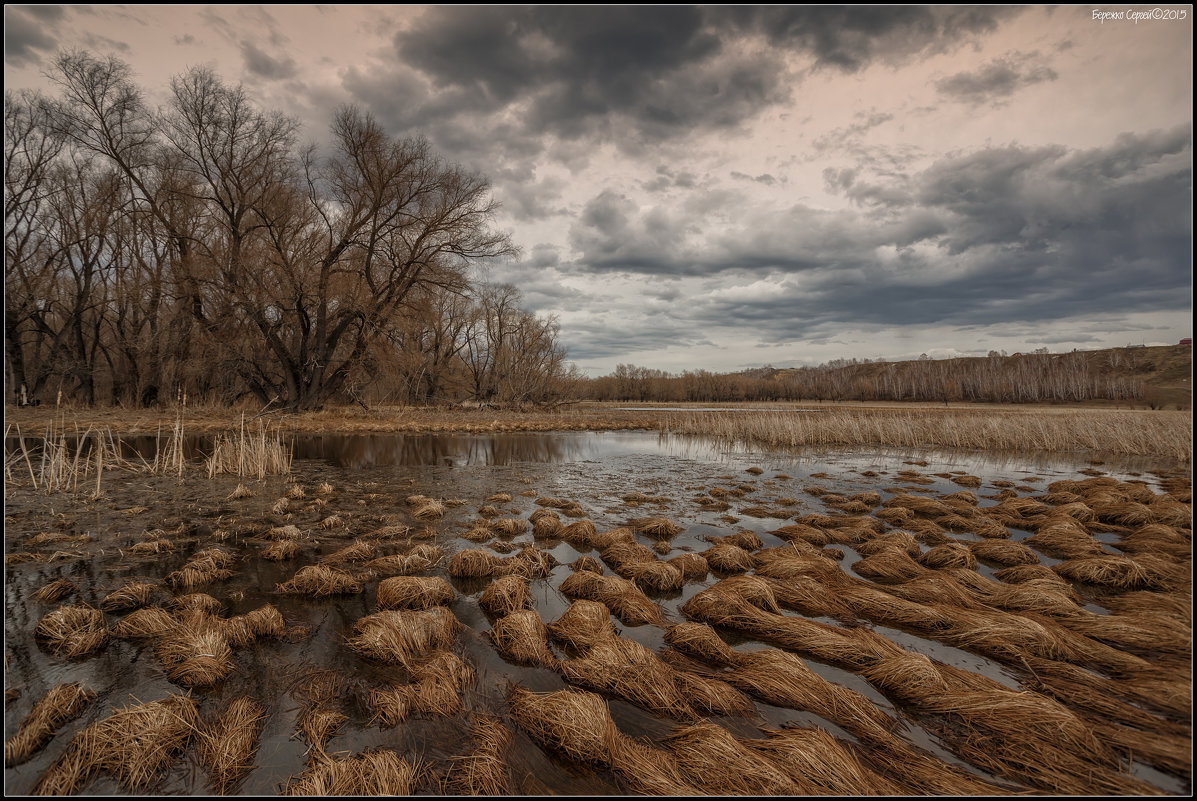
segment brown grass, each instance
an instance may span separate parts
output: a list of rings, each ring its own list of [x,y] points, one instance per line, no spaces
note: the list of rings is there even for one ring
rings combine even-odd
[[[737,654],[723,641],[715,630],[706,624],[690,622],[686,622],[669,626],[665,634],[665,642],[682,652],[706,662],[716,664],[730,664],[737,658]]]
[[[132,546],[128,550],[129,554],[137,556],[156,554],[173,550],[175,546],[171,540],[162,538],[140,542]]]
[[[724,573],[735,573],[750,570],[755,567],[755,561],[751,553],[738,546],[728,543],[717,543],[701,554],[712,570]]]
[[[527,579],[516,575],[509,575],[496,578],[484,589],[479,598],[479,607],[492,614],[502,616],[521,610],[532,609],[534,605]]]
[[[61,725],[79,716],[89,703],[96,697],[96,692],[77,683],[57,684],[34,704],[31,710],[20,723],[17,733],[5,742],[5,766],[11,767],[26,761],[52,738]]]
[[[447,648],[463,628],[451,612],[443,607],[435,607],[425,610],[386,610],[358,619],[353,628],[355,635],[347,639],[347,643],[351,648],[368,657],[384,663],[399,664],[409,668],[421,656],[432,650]]]
[[[107,612],[117,612],[134,609],[146,605],[151,595],[156,589],[156,585],[144,582],[131,581],[108,595],[100,602],[100,608]]]
[[[643,590],[647,592],[671,592],[681,589],[685,582],[685,576],[680,568],[672,564],[655,560],[636,563],[629,566],[626,576],[630,578]]]
[[[612,567],[616,572],[626,578],[630,578],[629,571],[632,566],[637,564],[656,561],[656,555],[651,549],[639,543],[618,541],[606,546],[601,552],[602,560]]]
[[[761,754],[748,748],[723,727],[708,721],[703,721],[679,730],[665,740],[665,745],[672,754],[684,776],[697,787],[711,795],[800,795],[799,787],[772,762]]]
[[[555,513],[547,509],[538,509],[531,514],[528,519],[533,524],[533,538],[539,538],[559,537],[563,524],[559,516]]]
[[[68,605],[59,607],[45,615],[34,628],[34,637],[39,643],[57,657],[74,658],[96,651],[107,643],[110,634],[100,611],[85,605]]]
[[[984,561],[1009,567],[1021,565],[1036,565],[1039,561],[1037,554],[1031,549],[1019,542],[991,539],[968,542],[967,546],[975,557]]]
[[[766,739],[744,739],[740,743],[765,758],[794,781],[802,795],[881,796],[907,795],[903,788],[867,767],[852,748],[842,743],[823,729],[792,727],[780,731],[768,729]]]
[[[453,795],[511,795],[511,789],[505,753],[512,740],[512,735],[499,718],[483,714],[475,717],[470,724],[470,733],[474,742],[473,750],[468,755],[451,758],[449,771],[443,784],[444,792]]]
[[[380,609],[426,609],[433,606],[442,606],[451,603],[455,596],[452,586],[445,579],[438,577],[398,576],[382,580],[378,585],[376,599]]]
[[[183,752],[200,723],[196,702],[186,697],[171,695],[164,699],[115,710],[112,715],[89,726],[74,738],[60,757],[39,779],[33,790],[35,795],[66,795],[79,792],[99,773],[110,775],[128,791],[145,790]]]
[[[221,620],[222,631],[227,641],[234,647],[243,647],[253,643],[259,638],[270,638],[279,639],[286,635],[286,624],[281,614],[273,604],[266,604],[243,615]]]
[[[410,552],[404,555],[394,555],[382,557],[371,560],[364,565],[365,569],[374,573],[382,575],[409,575],[422,572],[432,567],[440,561],[442,554],[440,548],[424,543],[419,543]]]
[[[147,607],[132,612],[113,626],[112,635],[120,638],[139,639],[156,638],[168,632],[178,624],[178,620],[164,609],[157,607]]]
[[[586,571],[595,573],[602,575],[604,571],[603,563],[598,558],[587,555],[579,557],[569,565],[572,571]],[[706,567],[704,560],[703,564],[704,572]]]
[[[573,684],[618,697],[656,714],[682,720],[695,720],[698,716],[674,682],[674,671],[651,651],[636,641],[615,636],[595,638],[583,656],[562,662],[560,668],[562,675]]]
[[[1146,570],[1133,560],[1124,557],[1111,555],[1099,555],[1069,559],[1053,566],[1052,570],[1066,579],[1123,590],[1135,590],[1147,588],[1150,583],[1150,576]]]
[[[977,565],[977,558],[967,545],[959,543],[947,543],[929,549],[918,558],[919,563],[926,567],[933,569],[956,568],[975,569]]]
[[[221,795],[227,794],[252,767],[259,736],[266,719],[265,709],[249,696],[242,696],[233,700],[219,717],[199,733],[198,753],[201,764],[208,773],[214,790]]]
[[[508,699],[512,718],[530,736],[544,747],[578,761],[605,766],[610,766],[615,742],[620,735],[602,697],[593,693],[583,691],[565,690],[547,693],[534,693],[515,684],[510,690]]]
[[[852,570],[861,576],[878,583],[887,584],[900,584],[922,575],[927,570],[915,561],[904,551],[892,546],[887,547],[883,545],[875,553],[852,564]]]
[[[373,750],[346,757],[335,758],[322,756],[307,770],[283,789],[282,795],[323,797],[338,796],[410,796],[422,771],[421,767],[406,760],[392,750]]]
[[[650,537],[660,539],[668,539],[680,533],[685,529],[663,517],[632,518],[627,524],[636,532]]]
[[[293,557],[301,551],[302,549],[299,543],[292,540],[277,540],[262,550],[261,553],[262,558],[272,561],[284,561]]]
[[[662,618],[661,608],[649,599],[633,582],[613,576],[602,576],[585,571],[573,573],[563,580],[559,588],[571,600],[584,599],[597,601],[605,605],[626,625],[634,626],[660,622]]]
[[[77,586],[72,582],[64,578],[59,578],[45,585],[31,595],[36,600],[43,603],[56,603],[65,597],[78,590]]]
[[[359,539],[351,544],[334,552],[322,558],[320,562],[334,564],[348,562],[357,562],[371,559],[375,553],[375,547],[371,544]]]
[[[572,544],[584,547],[595,547],[595,539],[597,531],[592,521],[588,520],[577,520],[557,530],[555,536]]]
[[[233,666],[231,650],[223,630],[223,623],[220,619],[197,616],[183,621],[167,632],[159,642],[156,649],[157,658],[167,670],[167,676],[171,681],[186,687],[200,687],[211,686],[226,677],[232,670]]]
[[[496,620],[487,634],[497,651],[505,658],[515,663],[555,669],[558,661],[549,648],[547,640],[547,629],[537,612],[533,609],[518,609]]]
[[[487,524],[490,529],[500,536],[515,536],[522,533],[528,529],[528,521],[521,518],[499,518],[492,520]]]
[[[576,655],[585,654],[597,640],[616,636],[616,630],[610,619],[611,613],[607,606],[600,602],[582,599],[573,601],[568,609],[553,623],[546,628],[554,641],[564,645],[569,652]]]
[[[324,565],[310,565],[300,569],[287,581],[276,585],[275,592],[304,595],[310,597],[326,597],[331,595],[359,593],[362,589],[362,585],[355,577],[343,571]]]
[[[435,649],[430,657],[417,662],[411,669],[412,683],[388,688],[371,690],[366,696],[366,703],[373,713],[372,723],[377,723],[384,728],[398,725],[414,713],[430,717],[446,717],[458,714],[463,706],[462,694],[474,678],[474,671],[468,663],[449,651]]]

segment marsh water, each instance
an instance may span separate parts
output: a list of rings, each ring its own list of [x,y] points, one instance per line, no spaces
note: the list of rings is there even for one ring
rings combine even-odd
[[[307,636],[259,643],[234,650],[235,668],[225,681],[190,692],[206,720],[239,695],[252,695],[268,713],[252,770],[235,790],[239,795],[276,794],[304,769],[307,746],[295,733],[301,705],[293,696],[298,681],[313,670],[333,668],[349,679],[340,709],[350,718],[328,742],[328,753],[354,753],[381,746],[434,764],[469,752],[469,714],[483,710],[505,719],[506,693],[513,682],[538,692],[569,687],[559,672],[507,662],[485,636],[492,623],[477,601],[488,580],[451,578],[445,566],[455,550],[482,547],[504,556],[534,540],[531,531],[478,544],[461,538],[491,496],[506,492],[513,500],[496,504],[503,517],[528,518],[544,495],[575,501],[601,532],[640,517],[665,517],[684,528],[659,551],[661,559],[710,547],[707,537],[752,530],[769,548],[788,544],[770,532],[806,512],[828,513],[812,486],[843,495],[865,492],[950,494],[962,488],[954,479],[966,475],[980,477],[979,506],[991,505],[1000,485],[1023,495],[1042,493],[1050,482],[1099,474],[1154,484],[1159,475],[1178,468],[1145,460],[956,452],[757,452],[704,440],[635,432],[557,434],[297,436],[291,475],[256,480],[222,475],[210,479],[195,465],[182,477],[114,470],[104,475],[99,499],[5,486],[5,553],[37,553],[41,560],[5,564],[5,734],[11,738],[35,701],[56,684],[79,680],[99,696],[29,761],[5,770],[6,793],[26,794],[77,733],[116,708],[180,693],[155,658],[153,644],[113,638],[100,652],[77,659],[56,658],[40,647],[31,634],[38,621],[55,606],[30,597],[49,581],[65,577],[80,589],[62,602],[95,605],[131,578],[158,583],[196,551],[216,546],[237,556],[233,577],[193,590],[217,597],[229,617],[272,603],[290,626],[307,627]],[[382,525],[413,525],[415,541],[437,544],[446,556],[424,575],[445,577],[456,591],[451,610],[464,627],[454,646],[477,673],[460,714],[445,718],[412,717],[392,728],[374,726],[363,696],[369,689],[403,680],[402,669],[365,660],[344,642],[358,619],[377,610],[373,582],[362,592],[315,600],[278,592],[275,586]],[[514,739],[507,752],[513,791],[520,794],[617,795],[625,792],[612,772],[564,760],[543,749],[508,720]],[[821,676],[864,695],[902,722],[902,736],[945,761],[972,771],[871,685],[851,672],[805,660]],[[906,648],[1019,689],[1020,677],[987,658],[892,628],[874,627]],[[536,540],[558,563],[548,578],[531,580],[536,610],[546,624],[555,621],[571,604],[558,588],[579,556],[598,554],[561,540]],[[715,720],[739,736],[760,737],[762,729],[814,724],[850,741],[852,736],[812,713],[756,702],[757,717],[720,717]],[[686,620],[678,607],[724,576],[713,572],[673,593],[648,593],[664,610],[666,625],[618,626],[621,633],[659,653],[667,625]],[[616,698],[607,699],[620,732],[649,743],[661,741],[679,725]],[[246,524],[295,525],[306,533],[304,551],[287,562],[259,559],[263,543]],[[155,794],[207,794],[211,787],[191,750],[153,788]],[[446,515],[435,521],[415,520],[405,499],[416,494],[447,501]],[[1185,781],[1135,763],[1133,773],[1166,793],[1187,793]],[[741,488],[730,509],[710,510],[693,499],[714,486]],[[169,553],[133,557],[128,547],[159,536],[175,543]],[[123,794],[121,787],[103,776],[85,788],[89,794]],[[306,492],[281,512],[272,507],[296,484]],[[378,556],[407,551],[411,541],[377,544]],[[736,650],[758,650],[763,644],[722,633]],[[841,547],[846,572],[860,556],[850,547]],[[924,479],[916,488],[896,474],[914,470]],[[1104,614],[1099,596],[1087,596],[1085,608]],[[335,529],[317,527],[332,514],[343,522]],[[235,501],[229,497],[239,484],[253,494]],[[203,453],[204,441],[190,442],[190,454]],[[153,441],[128,443],[145,454]],[[981,562],[978,571],[991,577],[995,569]],[[1011,530],[1012,539],[1025,539],[1031,532]],[[320,484],[332,485],[332,493],[316,495]],[[165,585],[154,604],[172,596]],[[624,499],[640,492],[651,501]]]

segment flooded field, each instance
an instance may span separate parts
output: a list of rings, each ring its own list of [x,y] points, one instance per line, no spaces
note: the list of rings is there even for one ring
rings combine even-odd
[[[1191,488],[1189,465],[943,452],[775,454],[724,450],[704,441],[637,432],[571,434],[312,436],[296,439],[292,474],[260,481],[193,471],[178,477],[110,470],[97,499],[7,485],[5,503],[6,793],[171,794],[495,794],[1188,795],[1191,790]]]

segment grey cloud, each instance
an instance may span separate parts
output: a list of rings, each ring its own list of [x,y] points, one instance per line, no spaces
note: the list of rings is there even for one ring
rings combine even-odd
[[[940,80],[935,84],[938,91],[949,98],[974,105],[1004,101],[1021,89],[1041,82],[1057,80],[1058,75],[1035,52],[1030,54],[1014,53],[996,59],[972,71],[961,72]]]
[[[767,173],[755,176],[751,176],[734,170],[730,175],[733,179],[760,183],[769,186],[773,186],[778,183],[777,179],[772,175]]]
[[[4,14],[4,36],[5,62],[17,67],[40,62],[42,54],[52,53],[57,46],[57,39],[52,35],[53,25],[63,13],[59,6],[6,6]]]
[[[280,80],[290,78],[296,75],[298,71],[298,67],[295,61],[289,56],[277,58],[267,53],[250,40],[246,39],[240,42],[241,53],[247,70],[254,75],[269,80]]]

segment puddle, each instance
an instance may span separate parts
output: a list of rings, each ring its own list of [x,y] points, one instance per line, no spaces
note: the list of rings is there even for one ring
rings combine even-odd
[[[486,636],[492,621],[477,603],[489,581],[449,577],[449,556],[461,549],[536,543],[559,562],[548,578],[530,581],[535,609],[545,623],[554,622],[571,604],[558,587],[571,573],[569,563],[598,551],[524,533],[479,544],[460,537],[489,502],[505,517],[527,518],[545,495],[575,501],[602,532],[639,517],[664,517],[684,527],[658,558],[705,551],[712,544],[704,537],[754,531],[769,548],[787,544],[771,532],[804,514],[838,514],[806,489],[816,486],[841,495],[876,491],[884,501],[899,492],[941,497],[965,488],[938,474],[979,476],[979,506],[998,502],[984,497],[1013,482],[1019,496],[1044,492],[1053,480],[1086,478],[1089,459],[943,452],[834,452],[787,454],[727,449],[702,439],[637,432],[557,434],[327,436],[296,436],[292,475],[256,481],[225,476],[207,479],[197,467],[185,478],[111,471],[104,476],[102,497],[94,502],[6,487],[5,553],[66,554],[55,561],[7,563],[5,570],[5,688],[20,695],[5,706],[5,737],[11,737],[35,700],[58,682],[80,681],[99,693],[82,717],[67,724],[32,760],[5,770],[6,792],[25,795],[78,731],[117,708],[183,691],[168,680],[151,646],[114,638],[96,655],[70,660],[53,657],[34,642],[32,629],[55,605],[31,600],[32,593],[56,578],[67,578],[81,589],[59,603],[98,603],[111,591],[134,577],[158,584],[197,551],[216,546],[236,556],[232,577],[193,589],[217,597],[229,618],[274,603],[289,626],[309,626],[311,634],[297,642],[266,641],[234,650],[235,668],[225,681],[192,692],[206,721],[238,695],[251,694],[269,714],[252,769],[236,790],[240,795],[275,794],[303,770],[307,745],[293,736],[301,705],[289,693],[306,670],[331,668],[349,679],[339,708],[350,718],[327,743],[330,754],[382,747],[441,763],[468,751],[470,713],[482,711],[505,716],[507,687],[513,682],[540,693],[570,686],[557,671],[508,662]],[[412,718],[390,729],[373,725],[362,698],[368,689],[402,681],[402,671],[364,659],[345,644],[357,619],[377,611],[374,579],[359,593],[317,600],[276,593],[274,586],[382,525],[413,525],[419,539],[378,542],[376,556],[405,553],[414,541],[435,544],[446,556],[422,575],[446,578],[456,591],[451,612],[466,627],[453,649],[473,666],[477,681],[466,691],[464,712],[448,718]],[[543,751],[507,719],[515,738],[507,753],[517,794],[620,795],[626,791],[611,771],[583,767]],[[877,624],[873,628],[907,649],[1018,689],[1019,676],[1004,665],[915,634]],[[676,591],[647,593],[664,611],[665,625],[617,626],[622,635],[660,653],[666,626],[686,620],[680,607],[722,576],[712,573]],[[819,725],[848,740],[852,736],[809,712],[760,704],[759,717],[726,724],[740,736],[760,736],[761,726]],[[608,705],[622,734],[657,743],[678,725],[613,697]],[[259,557],[265,543],[246,524],[294,525],[310,535],[298,557],[275,563]],[[163,794],[208,794],[209,781],[190,750],[154,790]],[[889,714],[902,712],[862,678],[803,656],[809,667],[828,680],[863,694]],[[1177,467],[1140,460],[1105,460],[1101,472],[1123,481],[1135,475],[1160,492],[1153,469]],[[453,502],[440,520],[417,520],[405,499],[416,494]],[[1187,793],[1188,782],[1144,767],[1136,773],[1165,793]],[[694,500],[714,488],[742,491],[723,510],[708,509]],[[153,538],[170,539],[173,552],[131,557],[129,547]],[[908,721],[911,742],[957,763],[930,735]],[[295,483],[306,492],[280,512],[271,509]],[[123,794],[111,779],[96,780],[85,793]],[[839,567],[851,575],[860,555],[851,547],[837,546],[845,555]],[[151,459],[152,438],[126,443]],[[927,482],[912,486],[898,473],[914,470]],[[29,540],[47,532],[67,539],[34,545]],[[240,483],[252,490],[252,498],[228,498]],[[1105,614],[1098,597],[1084,597],[1085,608]],[[324,530],[318,524],[334,514],[343,524]],[[204,453],[205,441],[189,441],[188,453]],[[511,494],[510,502],[486,501],[499,492]],[[174,594],[163,585],[155,597],[164,602]],[[977,570],[991,579],[996,568],[982,563]],[[323,482],[334,488],[328,495],[315,494]],[[111,628],[124,614],[105,614]],[[631,492],[652,500],[628,503]],[[748,651],[766,646],[748,639]],[[1044,566],[1060,561],[1041,555]]]

